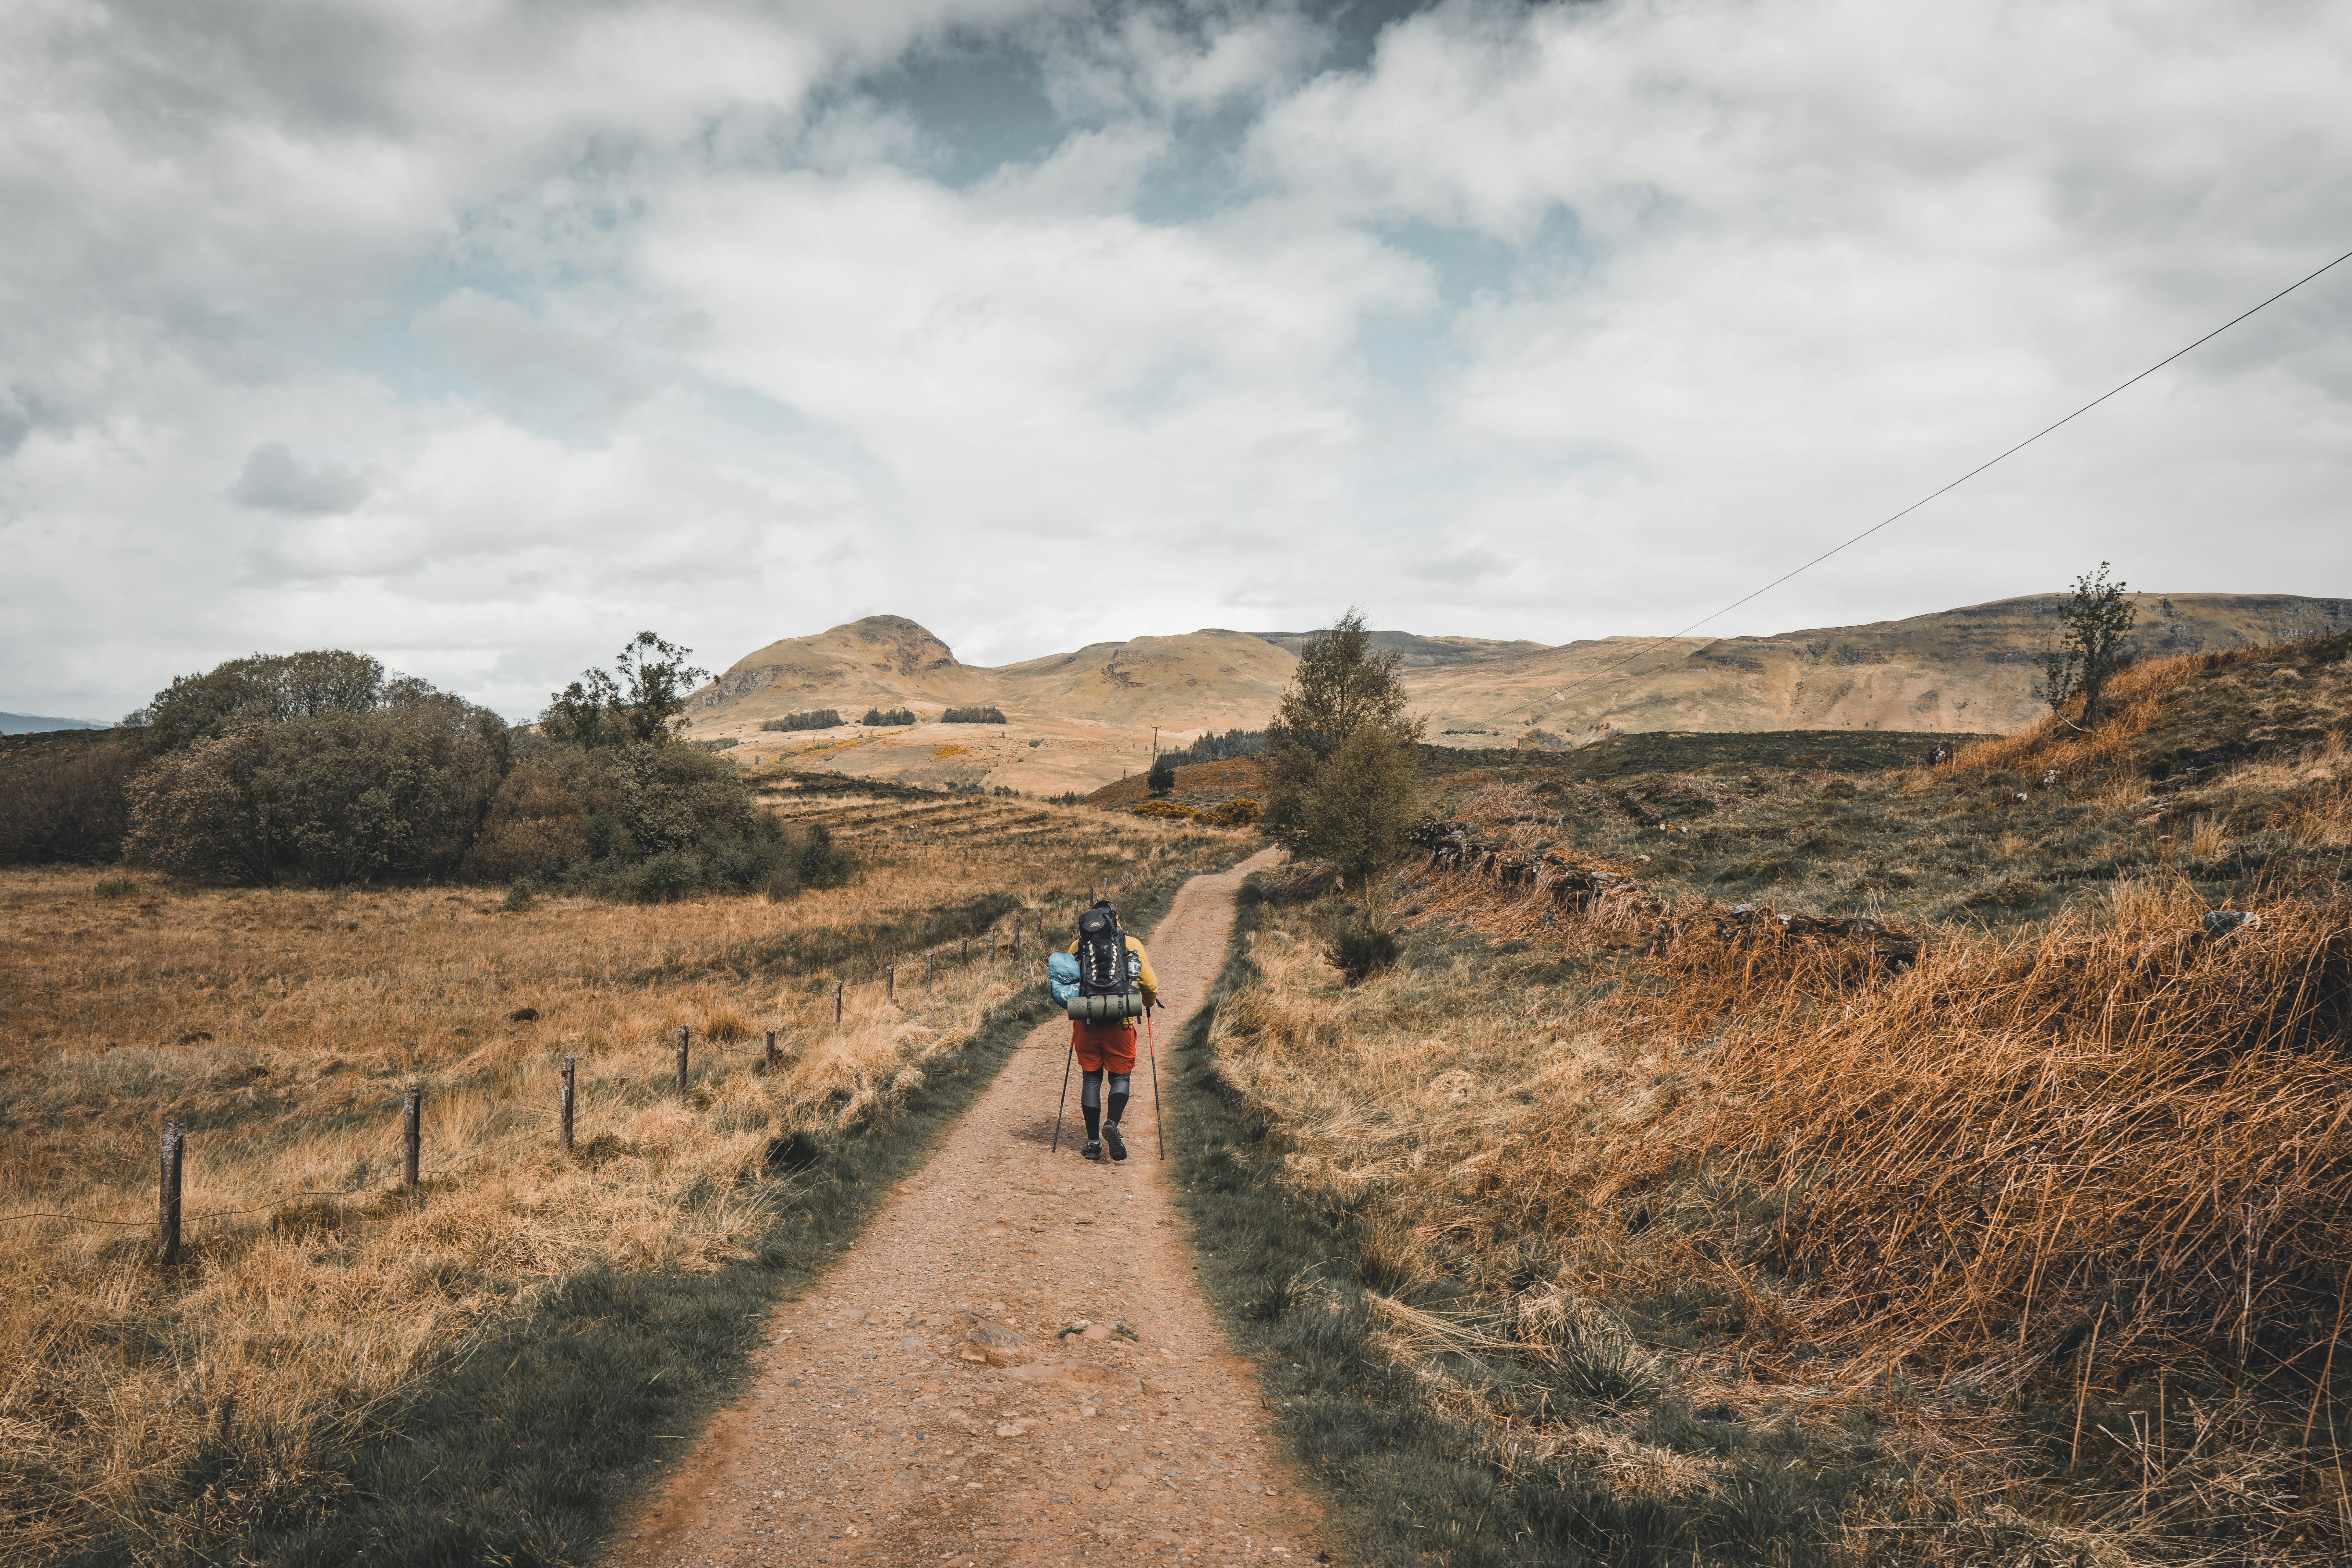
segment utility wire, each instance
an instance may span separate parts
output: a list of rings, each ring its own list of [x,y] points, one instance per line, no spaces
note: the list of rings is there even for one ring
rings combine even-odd
[[[2048,426],[1886,518],[1677,632],[1654,639],[1591,674],[1549,695],[1545,706],[1556,705],[1570,693],[1619,668],[1645,653],[1685,636],[1748,603],[1898,521],[2042,438],[2349,259],[2349,250]]]

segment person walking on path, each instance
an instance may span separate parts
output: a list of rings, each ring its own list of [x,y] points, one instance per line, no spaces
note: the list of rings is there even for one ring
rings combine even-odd
[[[1083,1076],[1081,1107],[1087,1138],[1081,1153],[1089,1160],[1101,1161],[1107,1144],[1112,1161],[1124,1161],[1129,1153],[1120,1131],[1120,1119],[1129,1098],[1130,1077],[1137,1063],[1138,1041],[1135,1017],[1130,1016],[1091,1020],[1073,1019],[1073,1049]],[[1099,898],[1080,918],[1078,934],[1067,952],[1076,959],[1084,990],[1092,994],[1139,993],[1144,1008],[1159,1005],[1159,984],[1142,942],[1121,930],[1110,900]]]

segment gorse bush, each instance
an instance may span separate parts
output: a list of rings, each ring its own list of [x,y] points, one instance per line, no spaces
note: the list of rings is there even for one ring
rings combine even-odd
[[[950,723],[1004,723],[1008,721],[1003,710],[998,707],[975,705],[950,707],[942,714],[940,721]]]
[[[885,711],[877,708],[869,708],[860,721],[866,726],[911,726],[918,722],[917,716],[909,710],[903,707]]]
[[[798,711],[761,722],[761,731],[771,732],[812,731],[838,727],[844,722],[837,710],[828,709]]]
[[[1234,796],[1217,805],[1206,813],[1206,820],[1219,827],[1244,827],[1255,825],[1260,820],[1262,810],[1258,801],[1246,796]]]

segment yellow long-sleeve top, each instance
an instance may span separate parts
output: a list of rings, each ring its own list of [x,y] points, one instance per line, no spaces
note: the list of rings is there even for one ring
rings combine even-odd
[[[1154,1008],[1160,1005],[1155,973],[1144,945],[1134,936],[1128,934],[1125,938],[1127,949],[1140,959],[1140,973],[1137,979],[1146,1004]],[[1076,956],[1079,943],[1075,939],[1066,951]]]

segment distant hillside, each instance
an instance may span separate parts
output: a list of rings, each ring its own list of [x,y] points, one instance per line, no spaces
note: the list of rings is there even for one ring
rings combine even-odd
[[[1545,651],[1548,646],[1529,640],[1502,641],[1458,637],[1425,637],[1405,632],[1384,630],[1371,632],[1370,639],[1378,648],[1399,652],[1406,669],[1470,663]],[[1312,632],[1265,632],[1254,635],[1297,656]]]
[[[1180,747],[1204,731],[1264,726],[1309,633],[1210,630],[1107,643],[999,668],[966,666],[929,630],[902,616],[876,616],[769,645],[741,658],[690,700],[692,739],[735,742],[730,757],[920,784],[1086,794],[1149,767],[1153,743]],[[2032,695],[2040,655],[2055,631],[2055,596],[2042,594],[1894,621],[1738,638],[1609,638],[1559,645],[1379,631],[1375,640],[1402,655],[1406,685],[1434,743],[1472,749],[1575,745],[1619,733],[1875,730],[1928,734],[2013,732],[2044,711]],[[2242,647],[2352,627],[2352,601],[2271,595],[2141,595],[2135,647],[2149,655]],[[829,731],[764,731],[762,721],[830,707],[850,721]],[[952,707],[994,707],[1006,716],[1003,725],[944,724]],[[856,721],[870,709],[911,710],[915,725],[868,728]]]
[[[113,727],[108,723],[78,719],[38,716],[0,711],[0,736],[68,731],[103,730]]]
[[[1734,731],[1832,729],[2006,732],[2032,723],[2044,710],[2032,695],[2041,655],[2056,632],[2056,596],[2042,594],[1865,626],[1808,629],[1763,637],[1672,640],[1653,648],[1635,637],[1579,642],[1515,657],[1407,670],[1406,679],[1436,742],[1466,745],[1584,742],[1613,731]],[[2139,613],[2132,647],[2146,656],[2261,646],[2352,626],[2352,601],[2273,595],[2135,595]]]

